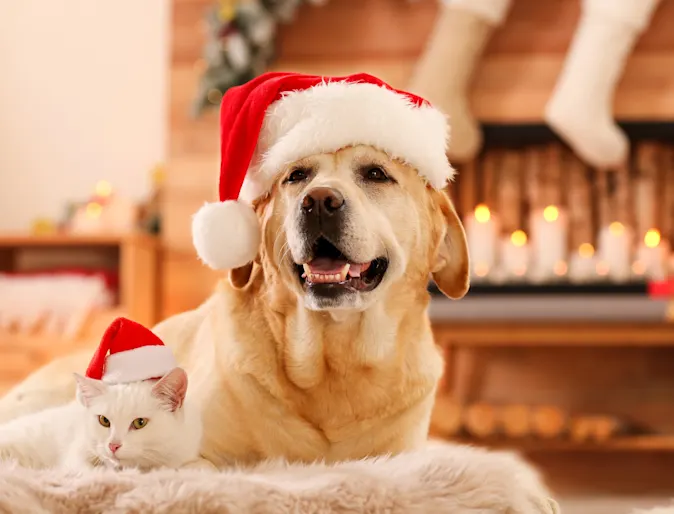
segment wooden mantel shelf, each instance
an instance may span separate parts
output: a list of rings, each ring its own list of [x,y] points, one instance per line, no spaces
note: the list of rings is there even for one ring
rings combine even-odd
[[[463,347],[525,347],[582,346],[617,347],[674,346],[674,323],[578,323],[553,321],[548,323],[506,322],[490,323],[479,322],[463,323],[440,323],[433,326],[437,343],[444,346]]]
[[[117,246],[124,243],[145,244],[156,244],[157,238],[147,234],[139,233],[109,234],[79,234],[59,233],[44,235],[34,235],[22,233],[11,233],[0,235],[0,247],[4,248],[13,247],[61,246]]]

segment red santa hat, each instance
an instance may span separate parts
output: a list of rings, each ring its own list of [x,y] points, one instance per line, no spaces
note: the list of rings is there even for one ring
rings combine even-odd
[[[371,145],[415,167],[433,188],[442,188],[453,176],[454,172],[446,157],[449,135],[449,129],[445,115],[418,96],[395,89],[369,74],[358,74],[344,77],[326,77],[289,73],[266,73],[243,85],[229,89],[222,99],[220,117],[221,139],[221,162],[219,182],[219,202],[207,204],[195,214],[192,226],[193,243],[201,260],[214,269],[233,269],[251,262],[257,254],[261,237],[258,219],[251,206],[252,202],[268,193],[278,174],[287,164],[312,154],[336,151],[342,148],[359,144]]]
[[[178,365],[171,351],[152,331],[140,324],[125,318],[121,317],[113,321],[104,334],[100,343],[86,371],[86,376],[93,379],[101,380],[110,384],[126,383],[162,377]]]

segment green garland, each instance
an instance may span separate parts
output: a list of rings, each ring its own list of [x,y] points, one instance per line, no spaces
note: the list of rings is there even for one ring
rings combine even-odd
[[[208,29],[207,38],[201,63],[204,70],[200,78],[195,99],[192,108],[192,116],[198,117],[207,110],[219,105],[223,94],[230,88],[244,83],[265,72],[269,67],[276,55],[276,41],[277,27],[279,23],[286,23],[292,20],[298,7],[303,3],[323,4],[325,0],[220,0],[207,14],[206,20]]]

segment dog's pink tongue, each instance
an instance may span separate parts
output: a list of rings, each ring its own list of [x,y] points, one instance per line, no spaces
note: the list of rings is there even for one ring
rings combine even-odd
[[[347,263],[347,260],[336,259],[332,259],[324,257],[320,257],[312,260],[308,265],[312,273],[327,274],[337,274],[341,273]]]

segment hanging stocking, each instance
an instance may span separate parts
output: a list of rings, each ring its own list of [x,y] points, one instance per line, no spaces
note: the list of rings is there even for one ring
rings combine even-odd
[[[409,89],[424,97],[449,115],[451,127],[450,158],[457,162],[469,161],[478,153],[482,140],[479,125],[470,111],[468,99],[468,87],[476,64],[494,28],[505,19],[511,0],[443,0],[434,30],[421,57],[411,81]]]
[[[581,19],[553,94],[546,107],[545,117],[548,124],[572,147],[579,157],[591,165],[599,167],[611,167],[623,163],[628,155],[629,143],[625,135],[614,121],[612,111],[614,91],[623,71],[627,59],[638,37],[648,25],[659,0],[583,0]]]

